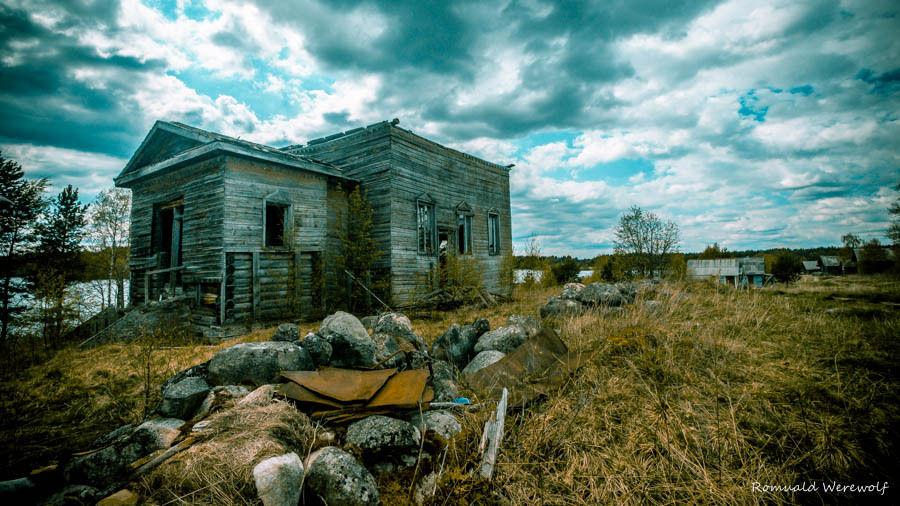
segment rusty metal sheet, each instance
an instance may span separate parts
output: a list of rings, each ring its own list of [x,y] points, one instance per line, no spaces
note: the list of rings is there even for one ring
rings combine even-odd
[[[281,371],[281,376],[318,394],[343,402],[366,401],[372,398],[396,372],[397,368],[364,371],[335,368],[325,368],[318,371]]]
[[[282,384],[276,392],[276,394],[299,402],[337,408],[343,408],[348,407],[348,405],[320,395],[302,386],[292,382]]]
[[[536,398],[560,387],[569,375],[590,360],[594,352],[571,353],[553,330],[545,328],[538,334],[530,339],[499,361],[469,376],[468,381],[470,387],[476,392],[488,398],[499,398],[504,387],[508,389],[510,406],[523,405]]]
[[[427,403],[433,401],[435,395],[434,391],[430,386],[426,386],[423,392],[419,402],[423,403]]]
[[[423,395],[429,374],[428,369],[423,367],[419,369],[404,371],[392,376],[366,405],[367,409],[391,406],[398,408],[412,408],[419,402]]]

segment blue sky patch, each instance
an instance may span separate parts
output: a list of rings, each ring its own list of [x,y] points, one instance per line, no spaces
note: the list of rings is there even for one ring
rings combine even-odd
[[[759,97],[755,94],[755,90],[751,90],[740,97],[739,100],[741,107],[738,111],[739,116],[752,117],[755,121],[764,122],[768,110],[768,106],[760,107],[757,104]]]

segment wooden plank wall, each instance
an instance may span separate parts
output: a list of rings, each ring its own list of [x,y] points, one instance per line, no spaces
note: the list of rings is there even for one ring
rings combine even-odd
[[[499,273],[503,253],[512,253],[508,170],[433,143],[400,128],[392,128],[392,167],[391,192],[392,198],[391,237],[393,297],[395,301],[404,301],[416,288],[416,274],[426,272],[438,263],[437,256],[419,255],[417,246],[416,197],[426,192],[436,201],[435,208],[438,227],[448,227],[452,233],[451,242],[455,242],[455,231],[457,227],[456,210],[459,203],[466,202],[473,212],[472,253],[481,265],[485,286],[488,290],[499,291]],[[496,208],[500,217],[500,235],[501,255],[488,255],[488,211]]]
[[[154,176],[136,184],[132,190],[131,228],[130,232],[131,246],[131,268],[135,271],[130,288],[132,304],[143,302],[144,286],[143,269],[147,267],[140,260],[151,255],[151,232],[154,204],[184,198],[184,213],[182,227],[182,261],[185,268],[181,278],[187,283],[196,278],[221,275],[223,243],[223,228],[224,216],[222,212],[224,193],[224,157],[214,157],[180,169],[173,173]]]

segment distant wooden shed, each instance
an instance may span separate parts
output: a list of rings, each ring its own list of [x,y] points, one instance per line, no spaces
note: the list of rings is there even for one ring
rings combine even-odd
[[[761,287],[771,282],[771,275],[765,272],[765,259],[761,257],[745,257],[743,258],[713,259],[696,259],[687,261],[687,279],[697,280],[715,278],[719,283],[737,286],[754,286]]]
[[[821,268],[817,261],[804,261],[802,262],[804,270],[807,274],[821,274]]]
[[[839,256],[833,256],[821,255],[818,261],[822,274],[843,274],[843,263]]]

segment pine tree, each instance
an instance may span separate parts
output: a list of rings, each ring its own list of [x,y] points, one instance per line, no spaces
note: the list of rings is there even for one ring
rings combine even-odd
[[[47,183],[47,179],[26,180],[21,166],[15,161],[4,159],[0,152],[0,250],[0,273],[0,327],[0,348],[6,349],[10,336],[9,327],[15,316],[25,309],[24,305],[14,303],[26,290],[23,283],[14,281],[14,262],[17,256],[30,251],[34,234],[34,226],[46,203],[43,196]]]

